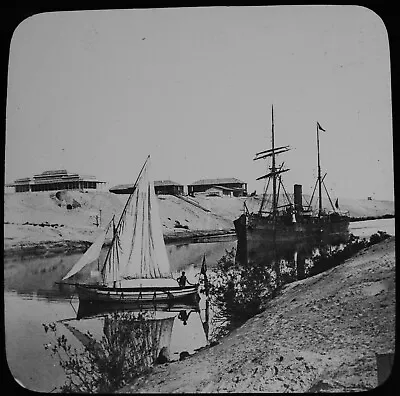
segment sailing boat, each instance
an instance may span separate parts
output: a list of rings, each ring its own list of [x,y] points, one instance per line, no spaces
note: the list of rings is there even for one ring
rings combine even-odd
[[[346,240],[348,236],[348,228],[349,220],[348,216],[340,214],[335,210],[331,213],[323,212],[322,207],[322,202],[320,197],[320,210],[318,214],[313,213],[311,205],[303,206],[302,199],[302,185],[294,184],[293,202],[290,198],[283,184],[281,174],[288,171],[284,166],[284,161],[279,167],[276,163],[276,157],[290,150],[289,146],[275,147],[274,114],[272,105],[272,124],[271,133],[272,148],[256,153],[254,160],[271,158],[271,165],[267,173],[256,180],[267,179],[266,187],[257,213],[250,213],[244,202],[244,213],[234,221],[235,229],[238,240],[238,254],[240,249],[241,261],[247,257],[249,251],[263,247],[267,243],[295,242],[308,238],[329,238],[335,236]],[[318,151],[318,165],[319,173],[318,182],[320,186],[319,192],[324,179],[320,177],[319,139],[317,135]],[[286,203],[279,204],[281,189],[286,199]],[[272,180],[272,195],[268,193],[268,188]]]
[[[192,298],[198,298],[198,284],[187,286],[179,286],[176,280],[172,277],[170,265],[163,237],[157,198],[155,194],[153,181],[150,175],[150,156],[148,156],[138,176],[132,192],[129,196],[117,224],[112,223],[113,235],[111,243],[101,269],[102,284],[92,284],[74,283],[78,293],[80,301],[128,303],[146,301],[168,301]],[[105,240],[110,225],[98,237],[89,249],[68,273],[64,276],[63,281],[71,277],[91,262],[97,260]]]

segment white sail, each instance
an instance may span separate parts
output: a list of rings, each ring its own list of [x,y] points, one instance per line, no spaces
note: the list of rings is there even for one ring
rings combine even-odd
[[[99,256],[104,243],[109,226],[98,236],[94,242],[90,247],[80,259],[62,279],[65,280],[69,278],[81,270],[87,265],[98,259]]]
[[[120,222],[117,229],[117,236],[114,240],[104,268],[105,281],[110,284],[114,281],[119,281],[128,279],[142,279],[169,278],[171,271],[163,236],[158,206],[158,200],[155,194],[153,181],[150,176],[150,157],[148,157],[136,184],[135,189],[128,199],[125,209],[121,216]]]

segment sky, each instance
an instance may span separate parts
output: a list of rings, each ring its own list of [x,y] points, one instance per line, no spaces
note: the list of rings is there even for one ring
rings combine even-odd
[[[262,193],[266,181],[255,179],[267,173],[268,161],[253,161],[255,153],[271,147],[271,107],[274,107],[275,142],[277,146],[289,145],[291,150],[277,157],[290,171],[282,175],[286,190],[292,192],[294,183],[303,184],[303,193],[311,193],[317,176],[316,122],[327,131],[320,133],[321,168],[331,197],[394,199],[393,150],[389,45],[385,24],[372,10],[358,6],[263,6],[71,11],[43,13],[26,18],[14,31],[10,47],[6,118],[5,181],[9,183],[18,178],[31,177],[46,170],[61,169],[94,176],[110,185],[133,183],[148,154],[151,154],[153,175],[156,180],[168,179],[186,185],[199,179],[233,177],[247,182],[249,192]]]

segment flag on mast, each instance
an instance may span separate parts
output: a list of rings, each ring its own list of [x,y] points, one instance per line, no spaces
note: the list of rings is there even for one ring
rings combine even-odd
[[[322,128],[320,124],[318,123],[320,122],[317,122],[317,126],[319,130],[326,132],[326,130]]]
[[[203,256],[203,259],[200,273],[204,275],[206,275],[207,268],[206,266],[206,262],[205,253]]]
[[[339,209],[339,206],[338,199],[337,197],[335,204],[336,209]]]

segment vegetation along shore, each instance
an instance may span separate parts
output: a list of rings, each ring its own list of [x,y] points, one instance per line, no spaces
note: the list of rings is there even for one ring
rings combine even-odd
[[[395,339],[395,238],[385,236],[370,243],[343,263],[314,276],[288,284],[275,297],[266,302],[259,313],[215,343],[184,360],[155,366],[151,372],[138,378],[132,383],[120,389],[121,393],[243,392],[343,392],[368,390],[377,387],[377,355],[387,353],[394,353]]]

